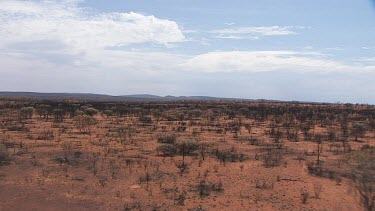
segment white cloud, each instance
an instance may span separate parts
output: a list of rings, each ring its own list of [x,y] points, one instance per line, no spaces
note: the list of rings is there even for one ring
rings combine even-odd
[[[281,26],[260,26],[258,27],[241,27],[231,28],[216,30],[211,31],[211,33],[215,34],[215,37],[219,38],[228,39],[248,39],[255,40],[265,36],[272,36],[291,35],[295,35],[298,33],[294,31],[291,30],[296,29],[301,29],[301,27]]]
[[[360,62],[371,63],[375,63],[375,57],[368,57],[364,58],[360,58],[356,60]]]
[[[375,48],[375,46],[367,46],[365,47],[361,47],[361,49],[366,50],[374,50]]]
[[[336,61],[330,60],[325,58],[325,55],[317,52],[275,51],[227,51],[225,52],[211,52],[193,57],[183,64],[182,67],[192,71],[213,72],[258,72],[275,71],[279,70],[288,71],[307,72],[311,71],[316,72],[345,71],[375,71],[375,66],[353,65],[349,65]]]
[[[184,41],[185,38],[177,23],[167,20],[132,12],[126,13],[96,13],[87,8],[79,7],[79,1],[75,0],[48,0],[28,1],[2,0],[0,3],[0,41],[0,46],[4,47],[10,44],[20,42],[28,42],[44,40],[57,40],[63,43],[72,50],[79,51],[86,51],[94,49],[101,49],[109,47],[151,42],[166,45]]]
[[[341,47],[327,47],[329,48],[325,48],[325,50],[334,51],[341,51],[345,49]]]
[[[93,77],[115,77],[113,73],[121,73],[125,76],[129,71],[153,73],[167,71],[174,67],[176,62],[181,62],[182,56],[158,52],[128,50],[127,46],[137,44],[158,45],[169,47],[176,43],[186,41],[184,34],[176,22],[132,12],[126,13],[100,13],[80,6],[80,0],[32,0],[28,1],[0,0],[0,59],[0,64],[3,68],[0,73],[6,74],[25,76],[26,73],[37,80],[47,77],[51,74],[82,76],[82,72]]]

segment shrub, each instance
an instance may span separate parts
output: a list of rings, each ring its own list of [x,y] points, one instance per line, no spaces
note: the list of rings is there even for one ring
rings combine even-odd
[[[366,144],[361,147],[362,152],[364,150],[368,150],[375,149],[375,146],[372,146],[368,144]]]
[[[179,169],[180,175],[181,176],[186,172],[187,172],[191,163],[187,163],[183,161],[179,162],[175,162],[176,167]]]
[[[30,130],[29,128],[24,125],[11,125],[7,127],[7,130],[12,131],[18,131],[29,132]]]
[[[240,153],[237,152],[236,148],[233,148],[233,147],[229,150],[222,150],[224,151],[217,150],[215,153],[216,156],[224,166],[227,161],[234,162],[242,162],[246,159],[244,154]]]
[[[206,180],[201,180],[197,186],[197,190],[199,194],[200,197],[210,196],[211,192],[215,192],[220,193],[224,191],[223,185],[221,181],[214,183],[206,182]]]
[[[217,192],[223,192],[224,190],[223,184],[221,180],[215,184],[212,185],[212,189]]]
[[[52,112],[52,113],[54,117],[54,122],[63,122],[64,116],[64,111],[61,109],[54,109]]]
[[[113,111],[111,110],[104,110],[103,113],[108,116],[113,116]]]
[[[301,193],[301,200],[303,204],[306,204],[308,199],[310,195],[308,191],[306,190],[302,190]]]
[[[364,123],[354,123],[352,127],[351,134],[355,137],[355,141],[358,141],[358,137],[363,137],[365,134],[368,128],[368,126]]]
[[[172,157],[176,155],[177,153],[177,149],[174,145],[170,144],[164,144],[162,145],[157,147],[157,151],[162,153],[164,155],[162,156]]]
[[[92,117],[87,115],[80,115],[75,117],[74,116],[73,121],[74,123],[80,131],[81,132],[90,132],[89,127],[96,124],[96,122],[95,118]]]
[[[10,158],[5,145],[1,144],[0,145],[0,165],[6,164],[10,159]]]
[[[84,110],[84,113],[90,116],[93,116],[99,112],[99,111],[94,108],[88,108]]]
[[[140,118],[139,116],[139,121],[144,124],[152,124],[153,122],[151,118],[152,117],[142,116]]]
[[[358,194],[360,198],[360,205],[366,209],[364,210],[373,211],[375,208],[375,151],[373,147],[369,149],[363,150],[356,152],[352,153],[349,157],[349,162],[353,163],[352,168],[352,174],[353,186],[355,187]]]
[[[325,167],[322,166],[324,165],[318,165],[316,162],[312,161],[307,163],[307,167],[309,174],[317,176],[322,177],[333,179],[334,179],[338,176],[337,175],[335,171]]]
[[[33,112],[34,112],[34,108],[32,107],[24,107],[20,109],[20,117],[24,119],[28,119],[27,118],[29,119],[32,118]]]
[[[256,181],[256,185],[255,187],[259,189],[273,189],[274,187],[274,183],[267,180],[258,180]]]
[[[177,204],[177,205],[184,206],[184,203],[186,199],[186,195],[187,195],[186,191],[181,191],[183,192],[180,192],[176,198],[175,199],[175,200]]]
[[[46,131],[40,132],[42,133],[37,136],[37,140],[53,140],[55,136],[54,135],[53,131],[49,130],[44,130]]]
[[[316,198],[319,199],[320,198],[320,194],[322,190],[322,185],[320,184],[315,184],[314,187],[314,193]]]
[[[264,157],[264,166],[267,167],[273,167],[278,166],[282,163],[283,159],[283,157],[281,151],[277,149],[276,150],[272,149],[268,149],[268,150]]]
[[[199,193],[199,196],[202,197],[209,196],[211,191],[211,185],[209,184],[204,180],[200,181],[200,182],[197,188]]]
[[[176,140],[176,136],[174,135],[168,135],[164,136],[158,137],[158,141],[159,143],[168,144],[175,144]]]
[[[184,157],[192,153],[197,150],[198,150],[199,146],[198,142],[194,140],[190,139],[187,139],[183,140],[177,141],[175,145],[177,149],[178,154],[182,155]]]

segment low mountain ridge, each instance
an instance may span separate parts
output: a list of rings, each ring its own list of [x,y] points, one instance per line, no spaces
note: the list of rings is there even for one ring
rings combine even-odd
[[[0,92],[0,97],[22,97],[29,98],[52,99],[66,99],[73,98],[91,100],[97,99],[106,100],[129,101],[184,101],[188,100],[209,101],[246,101],[248,102],[253,101],[257,101],[251,99],[229,98],[225,98],[205,96],[171,96],[169,95],[164,97],[155,95],[147,94],[120,95],[118,96],[102,94],[82,93],[51,93],[29,92]]]

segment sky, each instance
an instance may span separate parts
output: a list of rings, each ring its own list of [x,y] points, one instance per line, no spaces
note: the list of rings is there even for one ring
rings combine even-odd
[[[230,0],[70,0],[0,0],[0,91],[70,92],[108,94],[112,95],[145,94],[185,96],[207,96],[264,99],[375,104],[375,0]]]

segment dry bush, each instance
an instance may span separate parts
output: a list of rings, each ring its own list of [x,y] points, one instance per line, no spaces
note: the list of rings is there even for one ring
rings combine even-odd
[[[0,165],[2,165],[8,163],[10,161],[10,157],[6,147],[4,144],[0,144]]]
[[[275,167],[281,165],[283,160],[283,152],[279,149],[271,148],[267,148],[266,151],[267,151],[265,155],[263,157],[263,162],[265,167]]]
[[[144,173],[146,174],[141,175],[138,179],[139,184],[145,183],[146,182],[147,184],[147,186],[152,179],[152,177],[150,173],[148,172]]]
[[[37,136],[37,140],[53,140],[55,136],[52,130],[45,130],[43,131]]]
[[[108,182],[108,178],[106,177],[102,176],[98,178],[98,181],[101,187],[105,187],[105,186]]]
[[[243,162],[246,158],[244,154],[242,153],[237,152],[237,149],[234,147],[230,148],[232,149],[226,150],[220,150],[216,149],[214,152],[217,158],[223,165],[225,165],[227,161],[232,162]]]
[[[184,161],[184,157],[190,155],[194,152],[199,149],[199,145],[197,141],[192,139],[184,139],[186,140],[181,140],[177,141],[175,145],[177,149],[178,154],[182,156]]]
[[[269,189],[273,189],[274,187],[274,182],[273,182],[266,180],[256,180],[256,185],[254,186],[258,189],[264,189],[262,190]]]
[[[363,137],[368,129],[368,128],[367,124],[363,123],[359,123],[357,122],[353,124],[351,131],[351,136],[352,134],[355,138],[355,142],[356,140],[357,142],[359,137]]]
[[[172,157],[176,155],[177,153],[177,149],[175,145],[169,144],[164,144],[162,145],[161,145],[157,147],[157,151],[162,153],[163,156],[168,157]]]
[[[30,129],[24,124],[19,124],[21,125],[15,124],[13,125],[11,125],[7,126],[7,130],[10,131],[30,132]]]
[[[301,200],[303,204],[306,204],[309,198],[310,194],[307,190],[301,190]]]
[[[150,125],[153,123],[152,118],[147,116],[142,116],[138,118],[139,122],[141,122],[143,126]]]
[[[90,133],[90,126],[94,125],[98,122],[93,117],[86,115],[79,115],[75,117],[74,116],[73,121],[74,123],[81,133]]]
[[[367,211],[373,211],[375,208],[375,148],[371,148],[352,153],[347,158],[350,163],[352,163],[352,175],[353,185],[357,191],[360,198],[360,205],[364,207]]]
[[[117,160],[112,159],[114,160],[110,160],[109,163],[109,170],[111,174],[112,179],[115,179],[117,176],[119,172],[121,167],[116,161]]]
[[[320,197],[320,195],[322,191],[322,185],[320,184],[315,184],[314,187],[314,193],[316,198],[319,199]]]
[[[220,193],[224,191],[223,183],[220,181],[219,181],[216,183],[212,183],[208,182],[205,180],[201,180],[197,186],[196,189],[199,194],[200,197],[202,198],[210,195],[212,193],[210,192],[215,192]]]
[[[179,172],[180,176],[181,176],[188,171],[189,167],[191,164],[192,163],[188,163],[184,161],[175,161],[175,165],[179,170]]]
[[[333,179],[339,177],[336,172],[332,169],[328,168],[321,164],[318,165],[317,162],[313,161],[312,162],[308,162],[307,165],[308,172],[312,175],[322,177]]]
[[[164,135],[166,136],[161,136],[157,138],[159,143],[166,144],[175,144],[176,140],[176,136],[174,135]]]
[[[34,108],[32,107],[24,107],[20,109],[19,114],[21,119],[31,119],[34,112]]]
[[[177,197],[175,197],[175,202],[178,204],[176,205],[184,206],[184,205],[186,198],[187,192],[185,191],[180,191],[182,192],[178,192]]]

